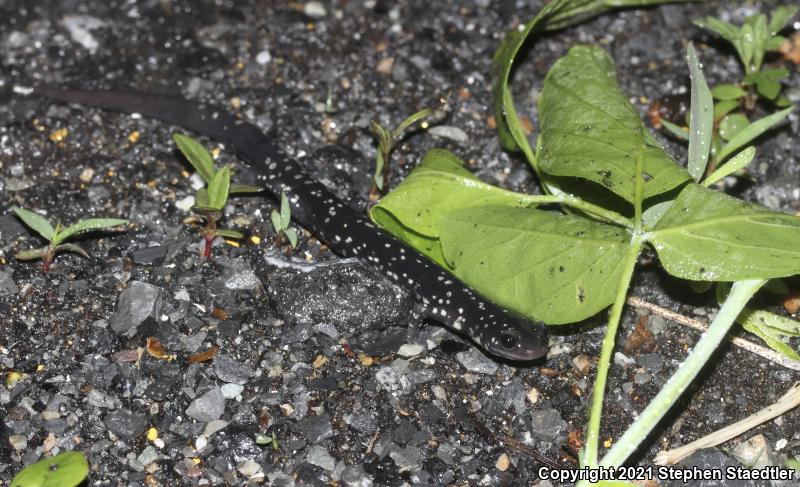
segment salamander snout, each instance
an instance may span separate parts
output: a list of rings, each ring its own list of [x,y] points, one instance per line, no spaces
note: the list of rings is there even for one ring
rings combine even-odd
[[[495,334],[484,341],[483,345],[489,353],[505,359],[516,361],[524,361],[533,360],[546,355],[548,348],[548,333],[546,327],[541,323],[531,321],[507,314],[503,323],[498,323]]]

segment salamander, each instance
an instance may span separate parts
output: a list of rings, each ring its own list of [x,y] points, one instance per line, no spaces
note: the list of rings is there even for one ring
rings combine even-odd
[[[43,85],[33,89],[33,93],[58,101],[96,107],[107,110],[140,115],[172,124],[203,135],[222,143],[257,172],[257,184],[277,197],[284,191],[290,201],[293,218],[325,241],[338,255],[357,258],[415,296],[423,316],[436,321],[460,335],[467,337],[491,355],[513,361],[533,360],[546,354],[548,347],[548,334],[544,324],[523,318],[484,299],[457,278],[411,247],[378,228],[366,218],[342,202],[326,187],[315,179],[296,161],[292,159],[256,126],[220,109],[179,98],[145,93],[101,90],[90,91]]]

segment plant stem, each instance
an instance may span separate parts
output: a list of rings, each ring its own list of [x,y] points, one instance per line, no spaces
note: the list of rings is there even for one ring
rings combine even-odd
[[[593,390],[586,436],[586,442],[582,456],[581,467],[595,467],[597,463],[597,456],[599,445],[599,433],[605,389],[617,332],[629,285],[642,245],[642,238],[638,235],[634,235],[631,242],[631,246],[623,261],[623,269],[617,289],[615,300],[609,313],[608,327],[602,343]]]
[[[633,228],[633,222],[629,219],[620,214],[593,204],[572,195],[564,193],[544,195],[522,195],[522,199],[526,202],[537,205],[554,203],[569,206],[611,223],[628,228]],[[519,198],[519,193],[512,193]]]
[[[748,301],[767,280],[763,279],[737,281],[708,330],[701,338],[686,359],[645,409],[623,435],[608,452],[600,463],[601,466],[610,467],[620,466],[637,448],[685,390],[724,338],[733,323]]]

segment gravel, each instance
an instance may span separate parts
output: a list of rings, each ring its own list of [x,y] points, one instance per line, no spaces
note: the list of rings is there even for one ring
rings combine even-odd
[[[85,453],[92,467],[88,485],[342,485],[346,486],[461,485],[556,485],[538,478],[539,459],[497,440],[509,436],[545,458],[569,466],[568,447],[581,443],[596,362],[604,330],[600,314],[580,325],[557,327],[549,357],[531,364],[503,364],[484,356],[468,342],[417,315],[413,298],[356,260],[340,258],[299,226],[299,247],[293,250],[278,238],[269,218],[276,202],[265,195],[232,196],[219,224],[246,234],[242,241],[215,239],[211,259],[203,259],[201,225],[191,210],[200,181],[175,151],[172,126],[155,121],[19,96],[11,87],[43,82],[85,87],[113,87],[179,95],[234,111],[255,124],[358,211],[366,211],[376,149],[369,127],[373,119],[389,127],[451,92],[449,116],[434,129],[410,134],[395,149],[389,187],[396,185],[431,147],[449,147],[483,180],[517,191],[533,192],[537,181],[523,159],[500,149],[490,107],[491,57],[503,32],[530,19],[543,2],[385,2],[90,1],[38,2],[0,1],[0,377],[0,485],[41,456],[75,448]],[[684,91],[688,84],[683,49],[693,39],[712,83],[740,76],[730,49],[691,25],[691,20],[718,12],[719,4],[701,2],[619,12],[543,37],[524,51],[512,85],[519,113],[537,130],[535,103],[548,67],[578,42],[601,44],[616,58],[622,86],[643,116],[651,102]],[[781,397],[800,375],[736,348],[722,349],[660,430],[645,443],[631,464],[647,465],[661,446],[678,446],[731,423]],[[617,351],[609,379],[601,437],[616,440],[684,359],[700,335],[672,321],[647,314],[646,326],[655,336],[653,349]],[[764,138],[747,184],[730,186],[737,195],[792,213],[800,212],[798,120],[794,115],[787,126]],[[54,222],[73,222],[88,216],[130,218],[130,229],[78,238],[92,259],[61,253],[46,276],[38,263],[16,261],[13,253],[43,244],[11,214],[13,205],[40,211]],[[643,258],[630,293],[684,315],[708,319],[717,307],[712,294],[694,295]],[[687,459],[707,468],[738,464],[727,453],[759,433],[775,466],[800,453],[797,409],[747,435]],[[234,183],[251,183],[254,174],[225,148],[201,138],[214,153],[216,166],[231,165]],[[623,314],[619,337],[628,337],[642,317],[628,307]],[[736,1],[723,9],[734,21],[759,5]],[[685,160],[686,147],[656,134],[678,160]],[[794,70],[788,83],[796,87],[800,75]]]

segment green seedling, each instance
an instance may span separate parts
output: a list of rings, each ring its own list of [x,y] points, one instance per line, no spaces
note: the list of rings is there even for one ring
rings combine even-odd
[[[401,184],[369,212],[374,222],[433,259],[489,299],[509,309],[550,324],[573,323],[608,309],[608,324],[600,351],[584,446],[579,459],[582,467],[618,467],[624,463],[683,393],[719,345],[752,296],[770,280],[800,274],[800,219],[707,188],[726,171],[746,165],[755,156],[748,144],[789,112],[778,112],[748,126],[722,146],[715,157],[728,163],[704,178],[713,144],[709,142],[709,127],[713,127],[711,95],[692,47],[687,56],[692,77],[692,129],[686,137],[690,142],[688,171],[676,163],[659,145],[617,83],[613,61],[602,48],[576,45],[548,71],[538,102],[540,133],[534,150],[516,114],[508,82],[514,58],[527,38],[586,19],[621,3],[598,0],[552,0],[522,29],[509,34],[495,53],[493,90],[498,128],[504,148],[522,151],[538,176],[544,195],[518,194],[486,184],[465,169],[457,157],[444,149],[432,149]],[[651,247],[666,272],[685,281],[732,282],[731,290],[711,325],[668,382],[620,439],[600,458],[600,423],[608,373],[628,289],[643,247]],[[562,212],[539,209],[544,205],[561,204]]]
[[[22,208],[14,207],[13,211],[26,225],[36,232],[48,242],[47,246],[41,248],[19,251],[14,257],[20,260],[29,260],[42,259],[42,272],[47,273],[56,255],[61,252],[71,252],[76,253],[88,259],[89,255],[78,245],[71,243],[65,243],[65,241],[83,232],[114,227],[127,224],[129,220],[101,218],[83,220],[65,228],[58,224],[54,228],[45,218],[38,214]]]
[[[702,110],[705,123],[701,125],[696,113],[689,113],[689,125],[691,133],[699,129],[711,146],[710,159],[707,166],[710,171],[714,171],[730,157],[744,148],[758,136],[782,122],[793,109],[789,100],[781,94],[781,80],[789,75],[787,68],[762,69],[765,57],[770,52],[776,51],[785,39],[777,33],[787,25],[800,8],[799,6],[777,8],[768,21],[764,13],[749,16],[741,27],[710,17],[694,22],[699,26],[715,32],[734,46],[745,71],[744,79],[738,83],[720,84],[709,90],[704,79],[696,83],[700,65],[695,53],[690,63],[694,88],[702,89],[702,93],[693,91],[692,95],[700,101],[695,106],[695,112]],[[750,118],[759,98],[782,110],[752,122]],[[689,140],[687,132],[668,121],[661,120],[667,130],[680,139]],[[695,179],[699,179],[702,175],[695,174],[689,166],[690,171]]]
[[[86,478],[89,468],[85,455],[81,452],[69,451],[48,458],[44,458],[35,463],[28,466],[18,473],[11,482],[10,487],[74,487],[78,485]]]
[[[289,227],[291,220],[291,210],[288,198],[284,192],[282,192],[281,197],[280,211],[273,210],[271,213],[271,219],[274,229],[279,236],[282,235],[288,240],[292,249],[296,248],[298,235],[295,229]]]
[[[243,234],[238,231],[217,227],[218,222],[223,216],[222,210],[227,203],[230,194],[254,193],[262,190],[258,187],[245,185],[231,184],[231,169],[227,164],[220,169],[215,168],[212,156],[205,147],[190,137],[175,132],[173,139],[181,152],[205,182],[206,186],[198,190],[195,195],[195,203],[193,210],[202,216],[206,223],[204,230],[205,245],[202,256],[210,259],[212,242],[218,236],[237,239],[245,238]]]
[[[386,181],[389,175],[389,162],[391,153],[397,144],[416,123],[420,121],[420,128],[425,129],[430,125],[431,121],[437,121],[444,115],[447,105],[447,98],[441,98],[439,107],[433,108],[426,108],[415,113],[407,118],[393,131],[385,128],[375,120],[371,125],[371,130],[378,143],[375,171],[372,180],[372,185],[370,193],[370,200],[375,201],[384,191]]]
[[[279,442],[275,433],[276,432],[272,432],[270,436],[260,434],[255,437],[256,444],[263,445],[272,445],[274,451],[278,452],[280,447]]]

